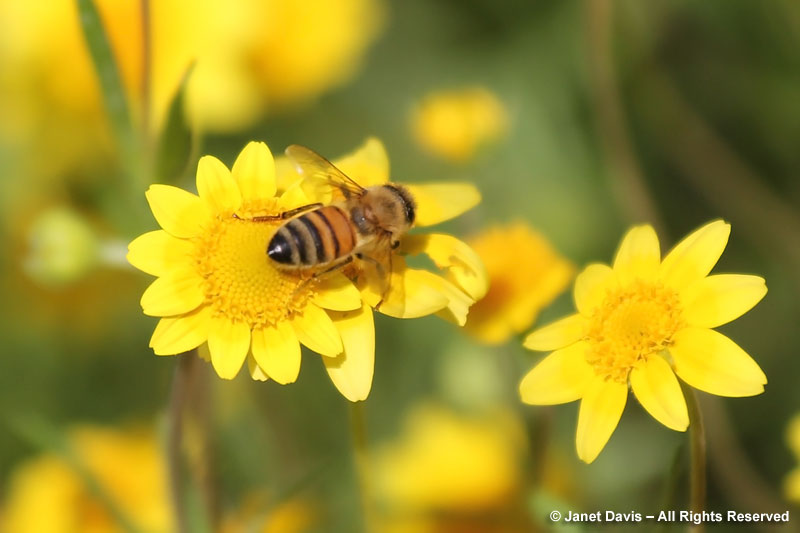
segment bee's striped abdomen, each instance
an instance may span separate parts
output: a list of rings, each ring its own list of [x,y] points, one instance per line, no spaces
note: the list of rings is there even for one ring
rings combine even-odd
[[[267,250],[269,257],[278,263],[287,267],[301,268],[325,264],[350,254],[355,246],[355,236],[347,215],[336,206],[326,206],[311,211],[289,221],[279,228],[269,243]]]

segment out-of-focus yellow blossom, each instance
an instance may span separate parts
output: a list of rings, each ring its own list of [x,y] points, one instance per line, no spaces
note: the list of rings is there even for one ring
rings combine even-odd
[[[484,342],[495,345],[504,342],[511,336],[526,329],[534,322],[539,312],[564,290],[574,274],[574,266],[556,251],[546,239],[524,222],[518,222],[505,226],[497,226],[487,230],[469,241],[470,246],[478,253],[486,267],[490,282],[487,294],[471,308],[465,329]]]
[[[172,531],[172,519],[167,487],[166,469],[154,435],[149,431],[125,431],[87,426],[78,428],[71,433],[70,443],[76,455],[129,522],[144,531],[155,533],[166,533]],[[118,524],[105,506],[84,483],[83,478],[61,458],[47,454],[29,460],[19,466],[11,476],[0,521],[2,531],[20,533],[121,533],[125,530]]]
[[[754,396],[763,392],[767,379],[757,363],[731,339],[712,329],[736,319],[756,305],[768,291],[763,278],[751,275],[725,274],[709,275],[728,242],[730,226],[719,219],[699,228],[674,247],[662,261],[658,238],[650,225],[632,227],[622,240],[612,267],[600,263],[589,265],[579,274],[575,282],[574,297],[578,312],[535,331],[525,339],[525,347],[539,351],[554,351],[525,376],[519,387],[523,402],[539,405],[558,404],[581,399],[576,436],[577,454],[583,461],[590,463],[598,456],[618,424],[626,403],[630,386],[642,406],[659,422],[675,431],[685,431],[690,423],[684,396],[676,376],[692,387],[716,395],[734,397]]]
[[[47,210],[39,214],[29,231],[28,238],[28,251],[23,263],[26,272],[36,281],[45,285],[60,285],[72,282],[85,276],[96,264],[99,258],[99,244],[97,236],[85,218],[75,211],[65,207],[59,207]]]
[[[230,3],[207,0],[162,0],[150,2],[152,46],[150,122],[158,129],[189,65],[195,64],[188,84],[186,104],[190,120],[200,128],[216,131],[232,131],[252,124],[263,112],[312,100],[325,91],[348,80],[358,68],[366,49],[382,28],[383,0],[312,0],[297,2],[282,0],[238,0]],[[80,28],[76,1],[23,2],[0,0],[0,104],[0,141],[20,153],[49,154],[26,163],[23,173],[63,176],[84,171],[110,148],[98,81]],[[96,0],[135,119],[140,116],[142,103],[143,55],[141,3],[137,0]]]
[[[484,532],[515,532],[530,531],[530,526],[521,512],[525,447],[524,430],[512,414],[503,410],[479,415],[459,415],[442,407],[425,405],[412,410],[401,438],[379,448],[374,462],[374,473],[376,496],[381,506],[381,531],[393,533]]]
[[[789,472],[784,480],[783,487],[784,494],[787,500],[796,503],[800,503],[800,465]],[[786,432],[786,437],[788,445],[794,456],[796,461],[800,464],[800,415],[795,415],[789,422]]]
[[[262,494],[254,494],[248,496],[242,506],[234,513],[227,516],[223,521],[221,528],[221,533],[301,533],[313,530],[318,525],[320,518],[318,512],[312,503],[303,499],[295,498],[273,504],[269,498]]]
[[[146,194],[155,218],[164,229],[144,234],[130,244],[128,259],[136,268],[159,277],[145,292],[140,302],[146,315],[162,317],[151,339],[151,346],[158,355],[171,355],[188,351],[208,341],[211,361],[220,378],[234,378],[246,360],[253,379],[295,382],[300,369],[300,342],[321,355],[333,383],[351,402],[365,399],[370,391],[374,366],[374,330],[371,306],[377,306],[383,295],[362,280],[356,287],[347,276],[357,277],[350,268],[313,278],[310,271],[291,272],[277,269],[265,254],[266,245],[283,221],[253,221],[253,216],[276,215],[318,199],[307,197],[298,184],[277,197],[274,158],[264,143],[252,143],[245,148],[230,171],[216,158],[206,156],[200,160],[197,175],[199,197],[178,188],[153,184]],[[486,291],[486,278],[478,256],[462,242],[448,235],[427,234],[404,237],[399,250],[406,254],[427,253],[444,272],[444,278],[425,270],[408,268],[400,255],[393,260],[392,290],[384,299],[379,311],[407,319],[437,312],[463,325],[469,306]],[[408,186],[417,199],[417,225],[430,225],[457,215],[475,204],[480,197],[473,186],[460,184]],[[387,181],[388,163],[382,145],[376,141],[338,161],[342,169],[366,186]],[[375,165],[376,155],[384,165]]]
[[[439,91],[428,94],[414,110],[412,116],[412,129],[417,142],[426,150],[440,157],[456,162],[463,162],[472,158],[479,149],[504,135],[508,127],[508,117],[503,103],[491,92],[484,88],[476,87],[464,89]]]

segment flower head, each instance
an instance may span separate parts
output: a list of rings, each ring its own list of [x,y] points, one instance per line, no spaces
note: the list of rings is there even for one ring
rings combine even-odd
[[[167,477],[162,453],[152,431],[112,429],[81,425],[69,434],[71,448],[77,458],[129,522],[146,531],[161,533],[172,531],[172,514],[168,504]],[[19,533],[103,533],[124,531],[115,518],[78,471],[64,459],[50,453],[27,461],[16,468],[11,477],[0,521],[0,530]]]
[[[523,402],[539,405],[558,404],[581,399],[576,440],[578,456],[588,464],[597,457],[616,427],[626,404],[629,386],[643,407],[657,420],[671,429],[684,432],[689,423],[685,400],[676,376],[692,387],[712,394],[735,397],[750,396],[762,393],[767,380],[757,363],[731,339],[712,329],[737,318],[755,306],[768,291],[762,277],[730,274],[709,275],[727,244],[731,226],[721,221],[715,221],[701,227],[678,244],[661,260],[659,242],[653,228],[647,225],[632,228],[622,241],[612,267],[602,264],[590,264],[575,280],[574,298],[578,312],[531,333],[524,343],[527,348],[539,351],[555,350],[527,374],[519,386]]]
[[[233,379],[247,359],[252,378],[287,383],[295,381],[300,369],[300,343],[321,354],[333,383],[351,402],[365,399],[370,391],[374,365],[374,330],[371,305],[376,306],[383,296],[363,280],[357,288],[345,274],[356,277],[359,273],[345,270],[316,275],[309,271],[288,271],[277,268],[265,253],[267,244],[283,222],[278,215],[318,199],[308,198],[299,186],[290,186],[278,196],[274,160],[264,143],[251,143],[243,150],[230,171],[214,157],[206,156],[199,161],[197,176],[198,196],[172,186],[152,185],[146,194],[155,218],[164,229],[144,234],[129,244],[128,260],[139,269],[158,277],[143,294],[141,302],[145,315],[162,317],[149,343],[157,355],[174,355],[207,344],[213,366],[220,378]],[[394,263],[392,290],[379,310],[392,316],[411,317],[440,312],[463,324],[468,307],[486,288],[481,264],[466,245],[447,235],[426,235],[404,239],[401,250],[428,253],[445,271],[445,278],[423,270],[407,268],[401,256]],[[441,206],[424,194],[436,198],[437,186],[420,187],[420,218],[424,223],[459,213],[451,205]],[[345,170],[370,169],[374,144],[364,153],[359,152],[341,161]],[[388,165],[379,168],[388,178]],[[448,193],[461,189],[443,186]],[[271,215],[275,220],[256,220]]]
[[[506,110],[501,101],[491,92],[484,88],[477,87],[463,89],[433,92],[427,95],[414,111],[412,117],[412,129],[417,142],[428,151],[445,159],[456,162],[463,162],[472,158],[479,149],[496,140],[504,134],[508,126]]]
[[[522,221],[510,225],[494,227],[480,234],[468,243],[484,261],[490,281],[488,293],[471,308],[465,329],[484,342],[491,344],[499,344],[506,341],[511,335],[521,332],[532,324],[541,309],[547,305],[565,289],[574,272],[574,266],[557,252],[545,238]]]

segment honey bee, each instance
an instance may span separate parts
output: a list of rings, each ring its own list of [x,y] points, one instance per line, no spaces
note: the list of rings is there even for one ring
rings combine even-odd
[[[281,218],[288,219],[277,230],[267,245],[266,251],[269,258],[277,268],[288,271],[313,270],[317,275],[340,268],[358,259],[382,279],[391,274],[392,250],[399,246],[401,237],[415,224],[416,204],[410,192],[403,186],[391,183],[363,188],[322,156],[303,146],[291,145],[285,151],[306,181],[322,183],[330,187],[339,198],[326,205],[319,203],[307,205],[282,214]],[[389,290],[384,281],[383,296]]]

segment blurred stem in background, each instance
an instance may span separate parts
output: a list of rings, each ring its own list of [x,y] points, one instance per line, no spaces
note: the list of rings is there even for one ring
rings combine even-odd
[[[373,497],[367,434],[365,409],[363,400],[358,402],[350,402],[351,431],[354,457],[359,488],[363,520],[363,525],[365,533],[375,533],[377,529],[373,508],[374,502]]]
[[[150,0],[140,0],[140,4],[142,39],[142,75],[140,89],[141,104],[140,117],[140,139],[144,161],[142,162],[144,173],[145,183],[150,183],[153,172],[153,157],[154,151],[150,117],[152,112],[152,24],[150,4]]]
[[[181,533],[187,532],[185,496],[181,447],[184,424],[183,418],[192,374],[192,369],[197,359],[194,353],[188,353],[178,356],[171,388],[167,416],[167,463],[170,488],[176,532]]]
[[[619,207],[629,223],[650,222],[662,239],[667,239],[665,227],[648,188],[634,150],[629,132],[616,78],[613,57],[613,3],[609,0],[592,0],[586,3],[586,22],[588,26],[588,43],[589,70],[594,108],[597,122],[597,133],[606,161],[606,175]]]

